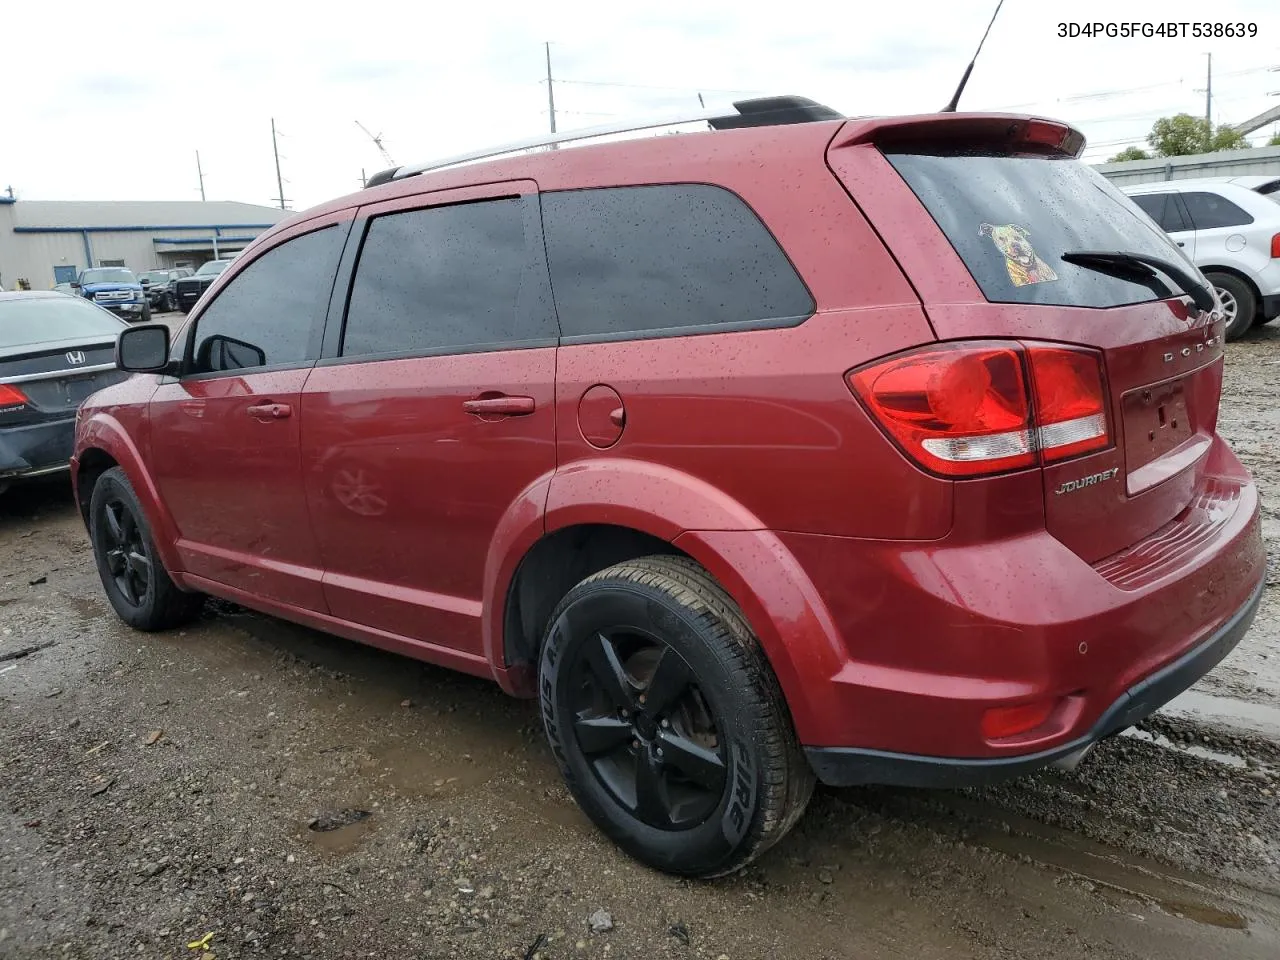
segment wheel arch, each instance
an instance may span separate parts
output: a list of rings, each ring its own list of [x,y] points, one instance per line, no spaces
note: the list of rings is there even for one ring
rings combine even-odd
[[[656,554],[684,555],[698,562],[716,579],[742,611],[780,683],[802,742],[824,707],[825,680],[837,674],[847,657],[832,619],[804,570],[781,541],[744,507],[700,480],[650,464],[601,460],[539,481],[519,503],[546,498],[541,517],[527,519],[518,533],[504,522],[493,545],[486,573],[484,612],[484,649],[500,685],[508,692],[523,697],[536,694],[536,656],[550,614],[569,589],[589,575],[621,561]]]
[[[178,536],[176,526],[166,508],[134,440],[120,422],[106,413],[96,413],[78,427],[77,450],[72,466],[72,479],[77,502],[86,523],[94,484],[99,476],[116,465],[123,470],[139,500],[157,552],[162,562],[171,575],[181,575],[182,568],[176,547]]]
[[[1249,287],[1255,298],[1255,314],[1261,307],[1262,294],[1255,280],[1246,273],[1238,268],[1232,266],[1211,264],[1198,267],[1202,274],[1217,273],[1222,273],[1230,275],[1243,282]]]

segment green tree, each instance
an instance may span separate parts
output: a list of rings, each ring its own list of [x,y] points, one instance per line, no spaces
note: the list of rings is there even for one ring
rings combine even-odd
[[[1168,157],[1246,148],[1250,145],[1245,136],[1229,126],[1221,124],[1214,130],[1205,119],[1182,113],[1174,116],[1161,118],[1154,123],[1147,140],[1157,156]]]
[[[1267,142],[1267,146],[1280,146],[1280,133],[1277,133],[1270,138]]]
[[[1119,162],[1126,161],[1151,159],[1150,154],[1146,151],[1136,146],[1130,146],[1111,157],[1109,162]]]

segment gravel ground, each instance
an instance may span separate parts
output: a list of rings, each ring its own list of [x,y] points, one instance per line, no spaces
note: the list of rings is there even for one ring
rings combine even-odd
[[[625,859],[584,820],[560,784],[531,705],[506,698],[490,685],[218,604],[190,629],[160,636],[132,633],[114,620],[92,568],[84,532],[63,482],[13,490],[0,501],[0,656],[51,643],[21,658],[0,661],[0,958],[235,957],[560,958],[1049,958],[1053,957],[1270,958],[1280,957],[1280,746],[1256,720],[1280,704],[1280,513],[1269,505],[1264,528],[1273,560],[1264,607],[1241,648],[1197,689],[1232,725],[1211,724],[1192,706],[1101,745],[1075,773],[1047,772],[984,791],[820,790],[800,828],[745,873],[714,883],[681,882]],[[1231,347],[1222,426],[1272,500],[1280,503],[1280,328]]]

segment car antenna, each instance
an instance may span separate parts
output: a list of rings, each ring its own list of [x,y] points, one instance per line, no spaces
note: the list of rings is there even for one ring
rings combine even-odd
[[[972,59],[967,66],[959,83],[949,103],[940,112],[956,112],[959,100],[969,79],[977,58],[1003,4],[1004,0],[999,0],[994,13]]]

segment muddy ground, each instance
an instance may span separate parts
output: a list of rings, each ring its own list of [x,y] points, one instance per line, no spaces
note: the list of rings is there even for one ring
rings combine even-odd
[[[1103,743],[1076,773],[1047,772],[989,790],[934,792],[894,789],[820,790],[798,830],[740,876],[711,883],[686,882],[650,872],[621,855],[586,823],[560,784],[531,705],[507,699],[491,685],[217,604],[191,629],[164,635],[135,634],[118,624],[105,602],[65,483],[45,483],[0,497],[0,658],[31,646],[52,644],[0,668],[0,958],[217,957],[542,958],[1018,958],[1277,958],[1280,948],[1280,511],[1280,329],[1268,329],[1230,350],[1222,427],[1262,484],[1268,504],[1264,528],[1272,558],[1265,604],[1242,647],[1190,695],[1139,732]],[[592,932],[589,920],[604,910],[613,928]]]

